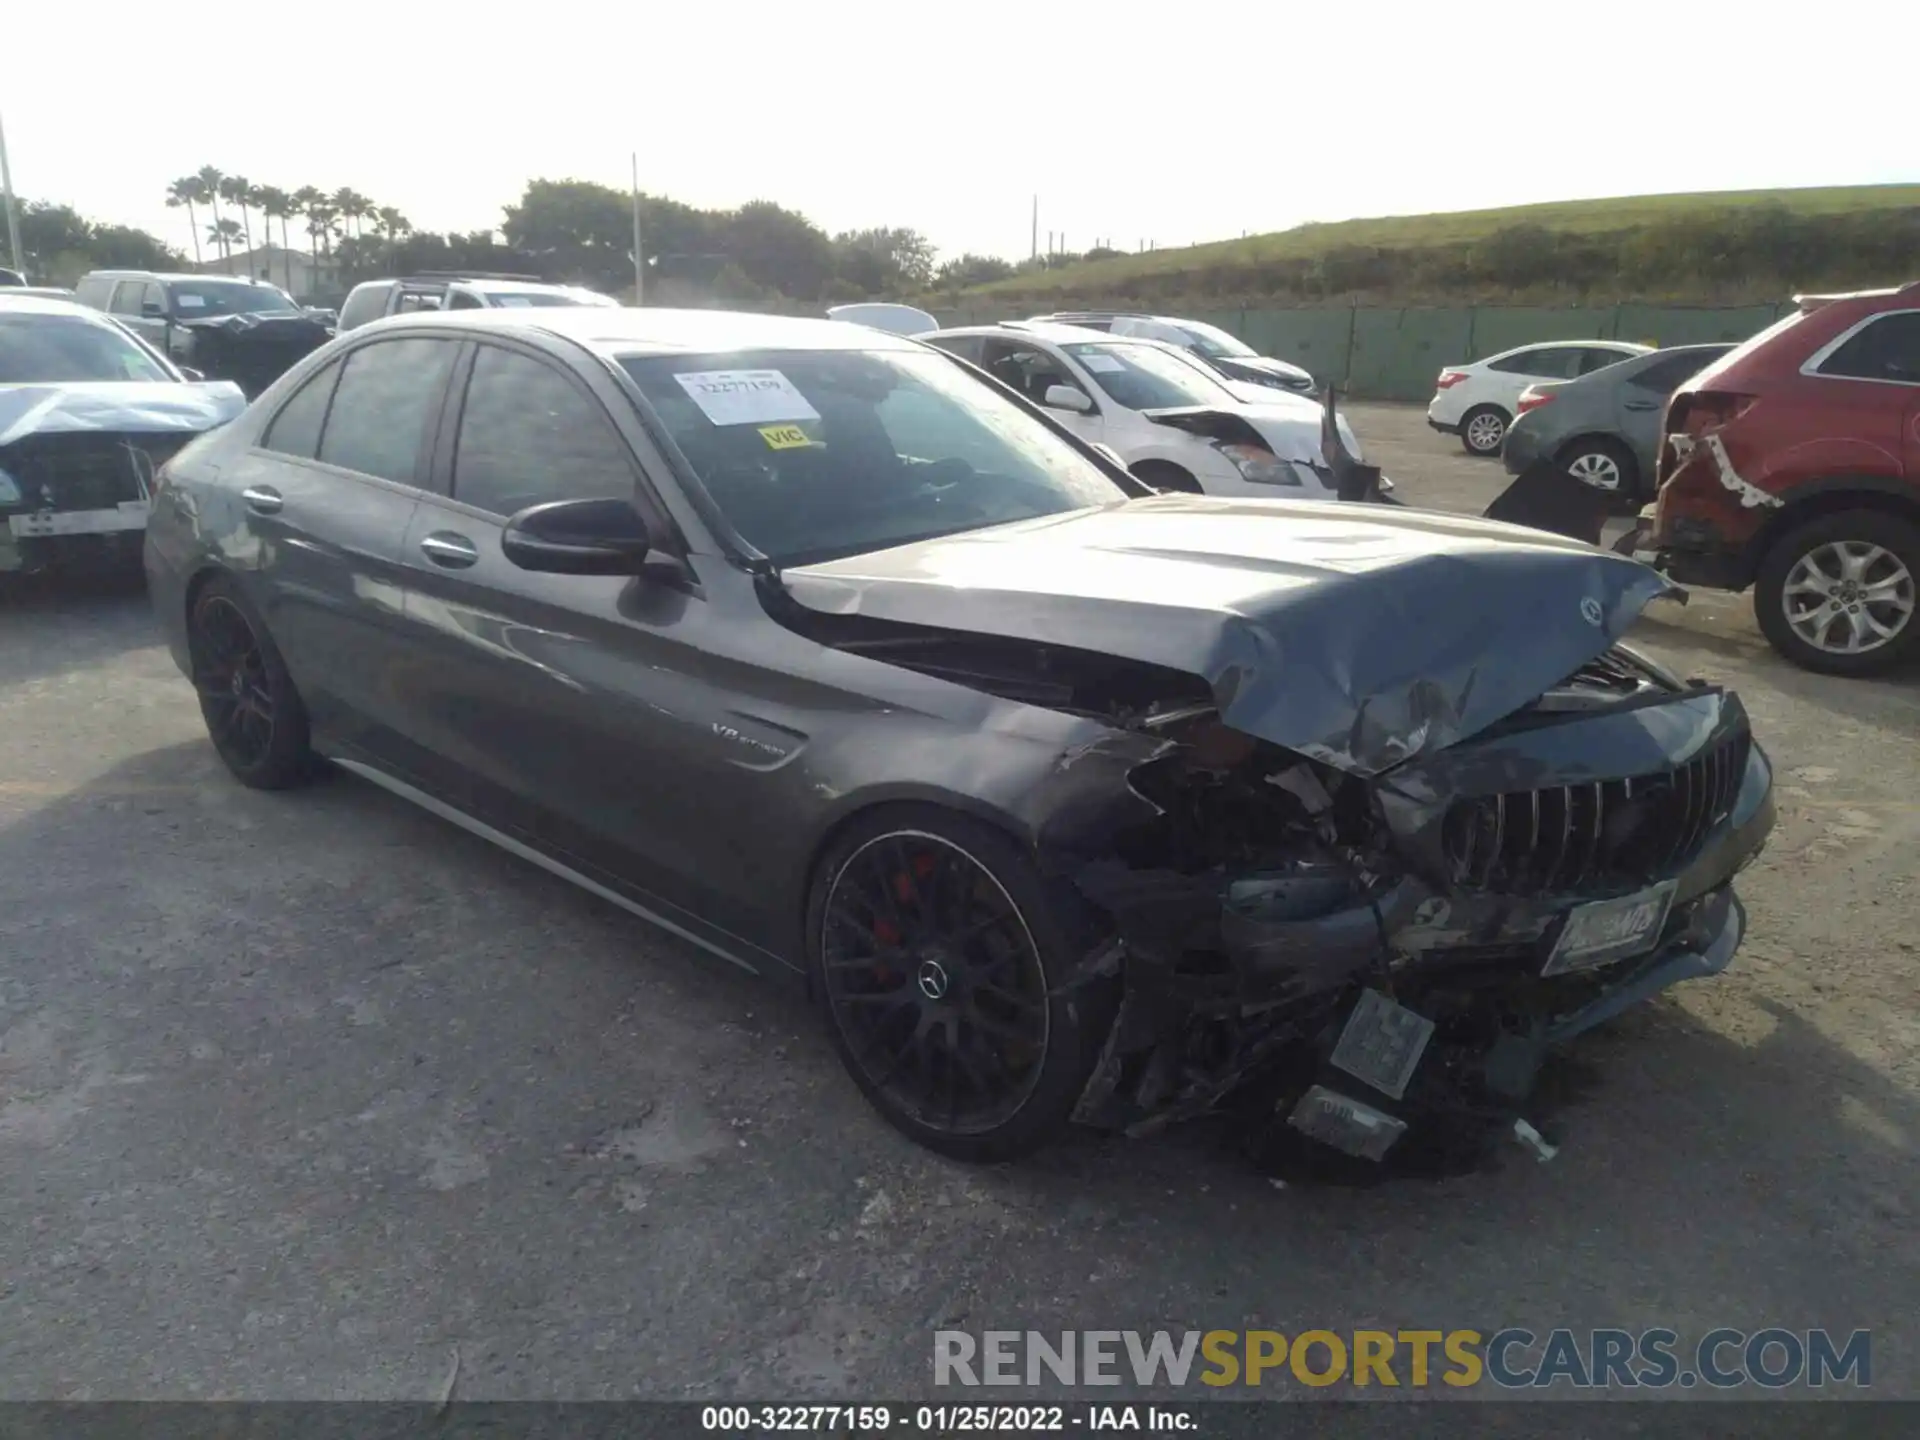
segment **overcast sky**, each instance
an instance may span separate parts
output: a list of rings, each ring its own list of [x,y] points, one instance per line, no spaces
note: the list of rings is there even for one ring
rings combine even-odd
[[[1040,232],[1063,231],[1069,247],[1171,245],[1322,220],[1669,191],[1920,180],[1913,101],[1920,9],[1907,0],[1732,7],[1702,3],[1303,0],[1107,0],[758,2],[459,6],[268,0],[169,13],[109,0],[85,8],[13,5],[0,25],[0,106],[17,194],[69,203],[93,218],[140,225],[187,249],[186,218],[162,204],[167,181],[210,163],[261,184],[357,188],[430,230],[494,228],[529,177],[577,177],[625,187],[637,148],[642,189],[708,208],[772,198],[833,231],[879,224],[917,227],[945,254],[1028,252],[1031,197],[1040,195]]]

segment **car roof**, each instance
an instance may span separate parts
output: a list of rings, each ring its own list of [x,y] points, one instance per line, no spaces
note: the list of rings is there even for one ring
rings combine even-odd
[[[1604,339],[1596,337],[1575,337],[1527,342],[1483,357],[1472,364],[1483,364],[1527,351],[1552,347],[1575,346],[1616,350],[1625,355],[1639,356],[1652,353],[1658,348],[1639,343]]]
[[[1034,320],[990,325],[955,327],[932,333],[944,336],[1000,336],[1037,338],[1056,344],[1081,343],[1091,341],[1118,343],[1153,343],[1141,337],[1114,337],[1105,332],[1064,323],[1042,320]]]
[[[160,272],[132,269],[99,269],[88,272],[84,278],[119,279],[141,279],[165,282],[221,282],[278,288],[274,283],[248,276],[203,272]]]
[[[690,354],[739,350],[918,350],[917,342],[859,325],[829,320],[731,311],[585,306],[424,312],[415,315],[386,317],[352,331],[355,337],[381,330],[416,328],[544,333],[568,339],[608,355],[645,353]]]
[[[10,311],[55,315],[83,319],[90,323],[113,323],[97,309],[76,301],[42,294],[23,293],[11,288],[0,288],[0,302]]]

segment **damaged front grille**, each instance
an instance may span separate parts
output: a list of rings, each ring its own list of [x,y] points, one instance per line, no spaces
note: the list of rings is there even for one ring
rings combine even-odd
[[[1730,813],[1746,769],[1750,739],[1743,734],[1724,739],[1673,770],[1634,778],[1511,792],[1462,800],[1449,809],[1442,839],[1453,883],[1463,889],[1515,895],[1531,895],[1647,884],[1679,871],[1696,855],[1713,829]]]
[[[9,449],[5,466],[21,493],[21,505],[29,511],[85,511],[111,509],[125,502],[147,500],[157,469],[196,436],[190,432],[127,435],[87,432],[32,436]]]

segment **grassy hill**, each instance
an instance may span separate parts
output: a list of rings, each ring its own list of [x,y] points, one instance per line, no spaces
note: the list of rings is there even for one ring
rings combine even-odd
[[[1730,305],[1775,300],[1796,289],[1885,284],[1920,278],[1920,184],[1614,198],[1306,225],[1261,236],[1036,269],[974,289],[930,297],[939,303],[1114,304],[1193,308],[1264,304],[1613,303],[1616,299]]]

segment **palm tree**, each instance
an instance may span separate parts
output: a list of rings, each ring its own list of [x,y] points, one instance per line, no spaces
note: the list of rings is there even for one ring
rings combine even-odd
[[[308,185],[296,190],[291,197],[294,208],[294,214],[308,219],[306,229],[310,239],[311,254],[316,268],[318,264],[318,231],[312,220],[314,210],[325,203],[325,195],[314,186]]]
[[[254,249],[251,234],[249,208],[253,202],[254,186],[243,176],[229,176],[221,184],[221,197],[238,209],[245,238],[247,253]]]
[[[283,250],[286,287],[290,294],[293,289],[290,246],[287,235],[286,221],[295,211],[293,197],[284,190],[273,186],[256,187],[253,198],[266,220],[267,243],[270,248],[273,243],[273,220],[278,219],[281,223],[281,245]]]
[[[358,223],[374,215],[374,207],[371,199],[348,187],[343,187],[330,197],[330,202],[342,220],[352,223],[352,233],[357,237],[362,233]]]
[[[400,239],[412,232],[412,226],[405,216],[394,207],[384,206],[375,211],[373,217],[375,233],[388,240],[388,260],[390,270],[397,268],[397,246]]]
[[[184,176],[170,183],[167,190],[166,203],[169,208],[186,208],[188,212],[189,228],[193,239],[196,269],[202,264],[201,247],[201,238],[194,205],[203,198],[203,193],[197,176]]]
[[[239,223],[229,218],[223,218],[208,227],[207,238],[220,249],[223,259],[230,261],[231,254],[234,242],[243,238],[244,233]]]
[[[220,187],[226,178],[223,172],[211,165],[201,167],[195,176],[202,189],[202,200],[211,206],[214,224],[218,226],[220,219],[219,211]]]

